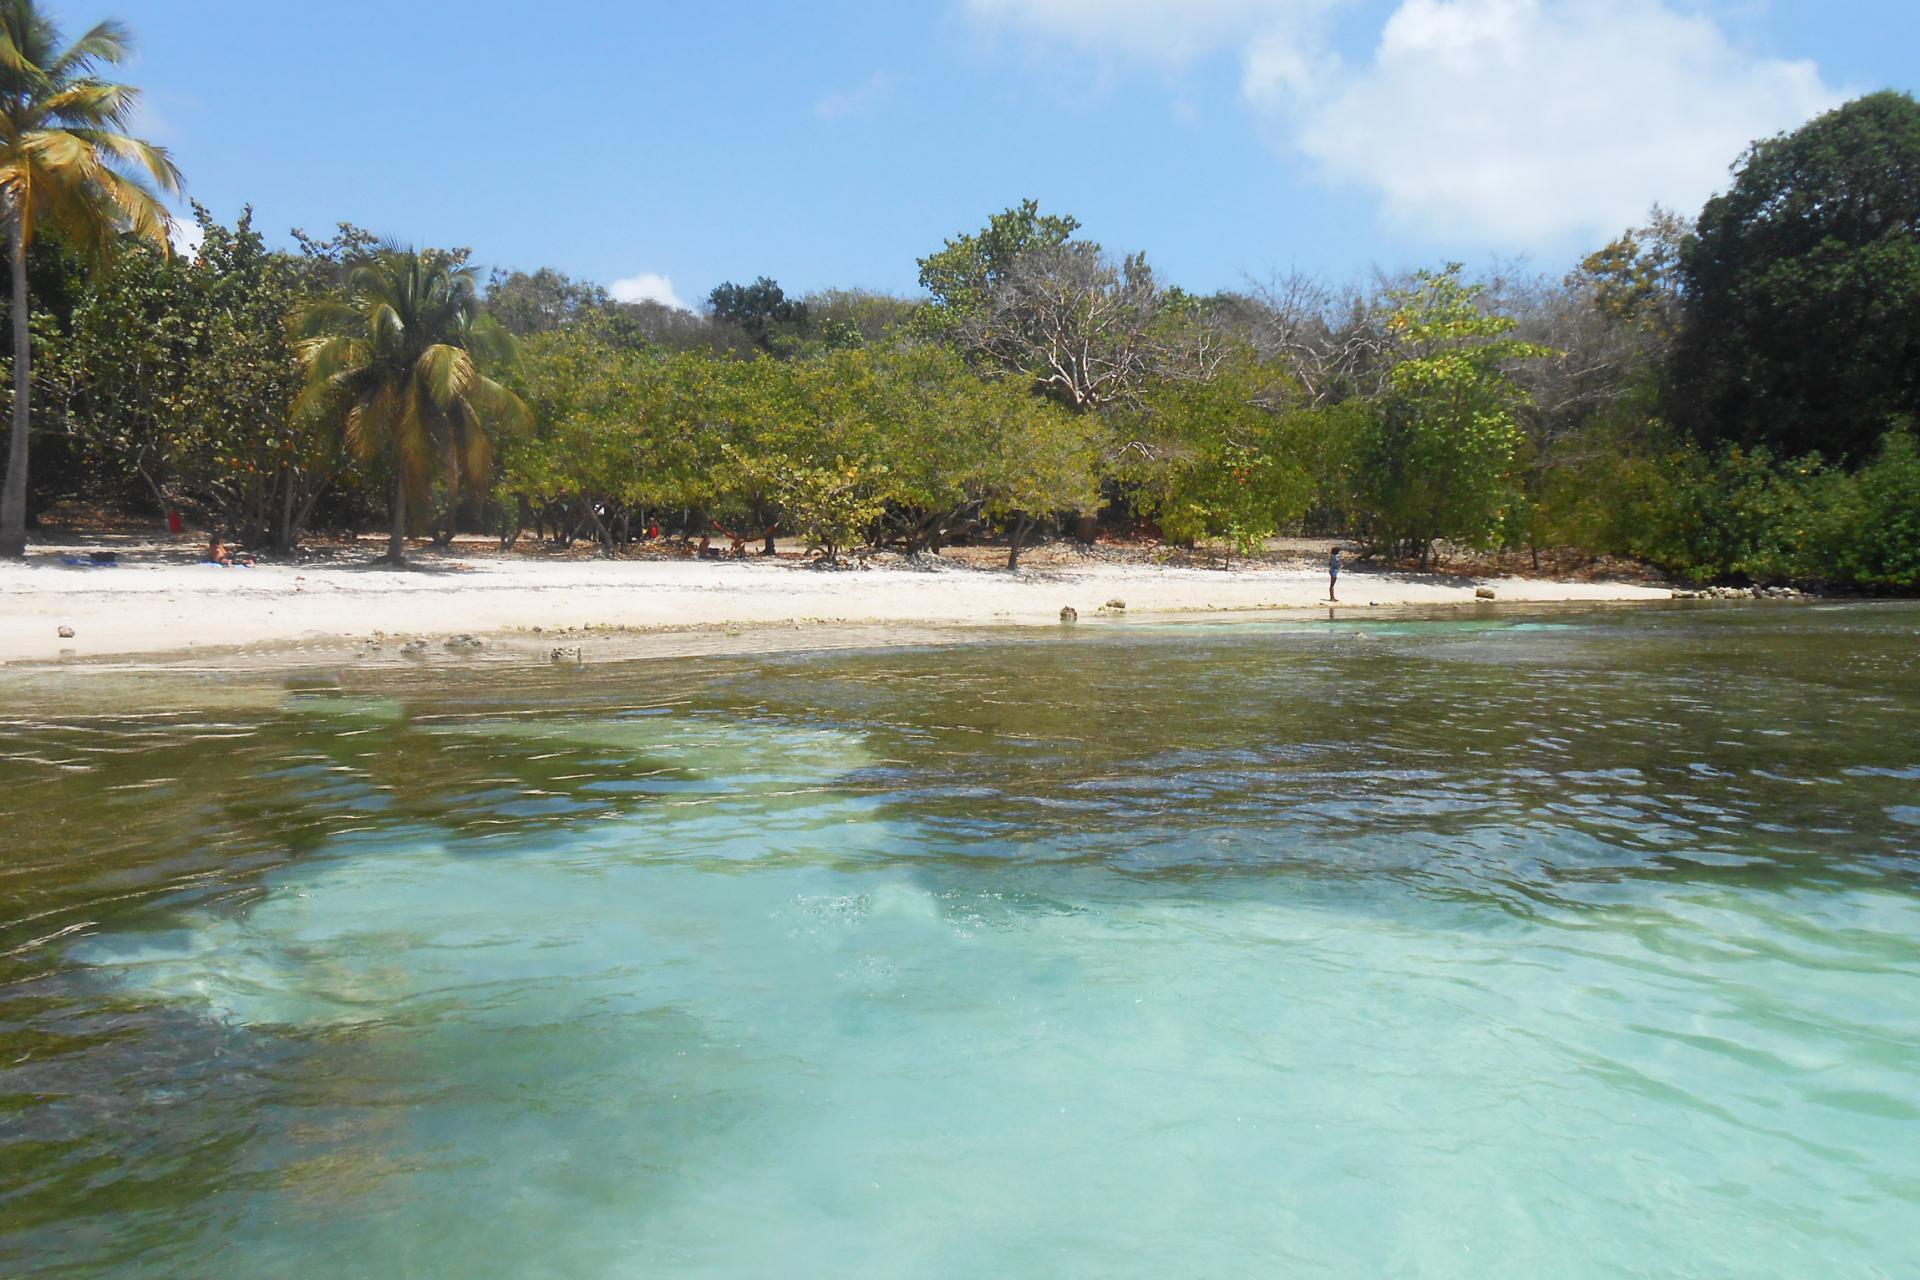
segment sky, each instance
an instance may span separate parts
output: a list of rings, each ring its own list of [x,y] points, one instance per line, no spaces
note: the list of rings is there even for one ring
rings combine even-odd
[[[109,14],[132,28],[139,48],[120,76],[144,90],[138,131],[173,151],[192,197],[229,223],[249,203],[272,241],[346,221],[416,244],[469,246],[486,266],[556,269],[637,296],[697,305],[716,283],[771,275],[793,294],[835,286],[915,293],[918,258],[1024,197],[1079,218],[1089,236],[1115,252],[1144,251],[1162,278],[1203,293],[1298,269],[1339,281],[1412,266],[1522,258],[1555,275],[1660,204],[1696,213],[1745,146],[1874,89],[1920,90],[1920,0],[833,0],[716,4],[655,0],[330,0],[43,0],[71,34]]]

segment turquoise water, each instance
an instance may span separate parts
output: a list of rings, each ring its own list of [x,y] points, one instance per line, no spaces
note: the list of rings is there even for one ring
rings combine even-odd
[[[1920,1252],[1920,608],[1677,610],[1381,625],[1116,626],[918,650],[642,663],[563,672],[317,673],[284,690],[178,682],[138,716],[40,687],[0,732],[8,769],[0,1062],[0,1270],[17,1274],[260,1276],[1912,1276]]]

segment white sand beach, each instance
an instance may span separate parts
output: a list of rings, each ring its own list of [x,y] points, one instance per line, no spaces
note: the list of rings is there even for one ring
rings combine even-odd
[[[1318,560],[1234,568],[1177,567],[1068,556],[1017,573],[938,562],[921,568],[900,562],[826,570],[790,558],[575,560],[499,554],[476,545],[421,558],[406,572],[375,566],[360,556],[232,569],[187,562],[182,551],[122,552],[113,567],[79,567],[73,549],[41,546],[26,562],[0,563],[0,661],[15,662],[188,652],[363,647],[379,633],[382,652],[412,638],[435,640],[458,635],[516,639],[520,647],[587,630],[620,633],[863,624],[1059,625],[1063,606],[1094,622],[1109,601],[1123,601],[1128,615],[1326,608],[1327,579]],[[1475,604],[1476,587],[1491,586],[1501,603],[1645,601],[1669,598],[1667,587],[1641,584],[1407,574],[1349,564],[1342,574],[1340,608],[1348,612]]]

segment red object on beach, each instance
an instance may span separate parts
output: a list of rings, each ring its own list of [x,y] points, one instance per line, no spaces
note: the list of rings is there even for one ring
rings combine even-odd
[[[167,531],[172,534],[180,534],[183,530],[183,519],[178,511],[167,511],[166,516]]]

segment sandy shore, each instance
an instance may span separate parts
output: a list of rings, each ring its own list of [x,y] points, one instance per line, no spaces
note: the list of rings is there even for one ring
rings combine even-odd
[[[548,560],[475,551],[427,559],[408,572],[372,566],[360,558],[227,569],[184,562],[180,556],[126,554],[115,567],[79,568],[58,548],[45,548],[22,563],[0,563],[0,663],[221,650],[368,651],[377,632],[381,652],[397,650],[406,639],[472,634],[525,650],[544,644],[578,643],[581,631],[630,632],[865,624],[1057,625],[1065,605],[1094,622],[1109,600],[1124,600],[1129,616],[1325,607],[1326,576],[1319,564],[1218,569],[1165,567],[1091,559],[1024,570],[1019,574],[953,565],[816,569],[792,560]],[[1491,586],[1502,603],[1656,600],[1671,594],[1660,586],[1392,573],[1350,564],[1341,579],[1342,608],[1349,611],[1474,604],[1476,586]]]

